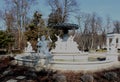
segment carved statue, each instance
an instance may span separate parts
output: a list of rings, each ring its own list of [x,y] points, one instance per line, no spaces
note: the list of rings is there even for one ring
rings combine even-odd
[[[25,47],[25,52],[32,52],[33,50],[30,42],[28,40],[27,45],[26,49]]]
[[[75,33],[73,36],[71,34],[67,41],[68,42],[72,42],[73,44],[74,40],[74,39],[76,35]]]
[[[38,37],[38,44],[37,42],[38,49],[38,53],[43,53],[41,54],[49,55],[50,53],[49,52],[48,43],[53,41],[49,38],[51,37],[48,37],[49,40],[46,40],[45,36],[41,36],[41,41]]]
[[[56,38],[57,36],[57,41],[62,41],[62,39],[60,38],[61,37],[55,34]]]

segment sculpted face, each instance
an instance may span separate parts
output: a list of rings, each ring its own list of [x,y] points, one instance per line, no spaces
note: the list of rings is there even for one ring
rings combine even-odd
[[[41,40],[44,41],[45,40],[45,36],[41,36]]]

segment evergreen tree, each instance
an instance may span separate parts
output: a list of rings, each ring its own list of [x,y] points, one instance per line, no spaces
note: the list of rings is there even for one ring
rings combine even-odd
[[[7,49],[8,53],[9,52],[12,50],[12,46],[14,41],[12,34],[7,33],[9,32],[4,31],[0,31],[0,48],[3,49]]]
[[[34,49],[36,49],[36,47],[37,39],[41,37],[43,35],[47,36],[48,32],[48,28],[45,27],[45,24],[43,19],[42,18],[42,14],[41,14],[37,11],[36,11],[33,16],[33,18],[31,22],[30,22],[26,28],[25,37],[26,35],[26,40],[31,42]]]

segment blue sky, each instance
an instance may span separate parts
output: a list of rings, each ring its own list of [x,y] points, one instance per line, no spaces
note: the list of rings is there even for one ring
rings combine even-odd
[[[78,5],[79,3],[79,7],[82,13],[83,12],[88,13],[92,13],[94,12],[98,14],[98,15],[104,19],[106,19],[107,15],[108,16],[113,20],[120,20],[120,8],[119,10],[120,6],[120,0],[77,0]],[[36,10],[41,12],[43,15],[43,16],[45,19],[49,17],[48,16],[50,13],[50,8],[48,4],[47,3],[46,4],[47,0],[38,0],[38,3],[35,5],[34,6],[32,9],[31,7],[30,16],[33,16],[34,11],[36,11]],[[4,9],[3,7],[6,5],[2,2],[5,0],[0,0],[0,9]],[[73,20],[70,22],[74,22],[74,20]]]
[[[104,18],[107,16],[110,16],[112,20],[120,20],[120,8],[119,10],[120,6],[120,0],[76,0],[79,1],[80,5],[81,11],[88,13],[96,12],[97,14]]]
[[[119,10],[120,6],[120,0],[77,0],[77,1],[79,5],[80,10],[81,8],[81,12],[90,13],[96,12],[99,16],[104,17],[108,16],[108,15],[112,18],[110,19],[116,20],[120,20],[119,17],[120,19],[120,8]],[[39,2],[38,3],[35,7],[34,6],[35,10],[41,11],[44,17],[48,16],[50,12],[50,8],[48,4],[47,3],[46,4],[47,0],[38,0]]]

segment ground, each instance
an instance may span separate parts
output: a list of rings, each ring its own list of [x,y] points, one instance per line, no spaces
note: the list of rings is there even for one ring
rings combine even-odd
[[[44,69],[40,71],[34,71],[33,68],[26,67],[22,66],[18,66],[15,62],[14,64],[14,58],[7,56],[9,57],[1,57],[0,60],[0,82],[11,82],[9,81],[14,82],[12,81],[17,82],[119,82],[120,80],[120,66],[116,67],[118,68],[104,70],[96,72],[79,72],[67,71],[63,72],[59,71],[47,70]]]

